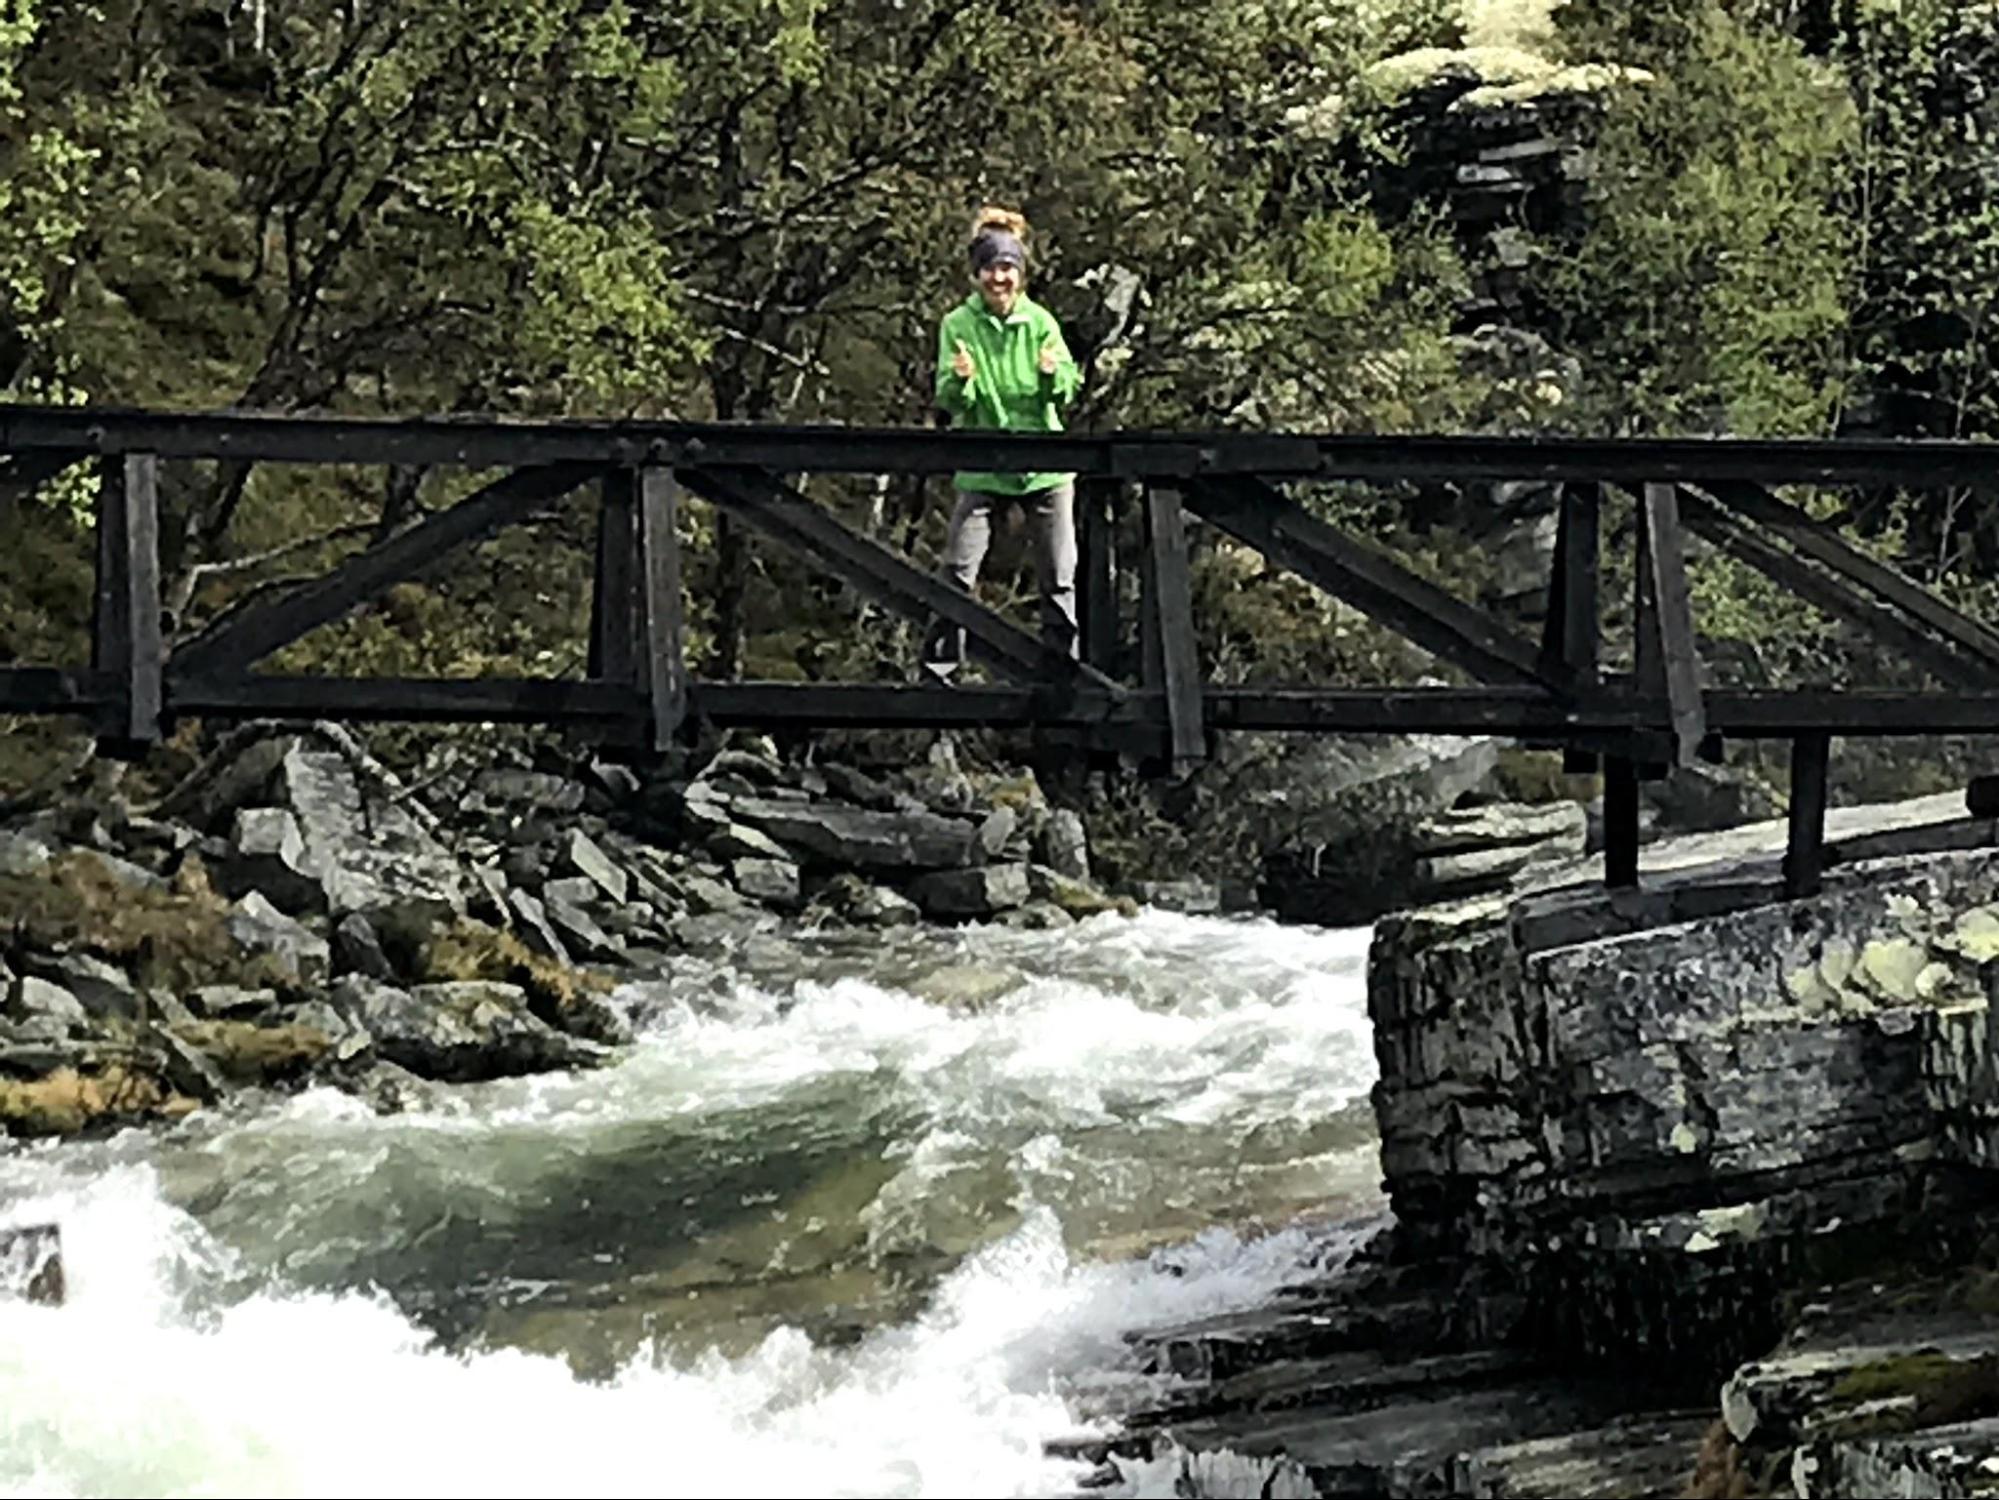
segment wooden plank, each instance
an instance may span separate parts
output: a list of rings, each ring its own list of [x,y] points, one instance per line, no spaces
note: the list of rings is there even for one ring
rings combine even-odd
[[[1377,551],[1316,517],[1266,484],[1251,479],[1221,478],[1197,480],[1185,490],[1187,505],[1208,521],[1439,657],[1460,666],[1479,681],[1530,683],[1558,689],[1564,684],[1542,664],[1535,649],[1479,609],[1466,604]]]
[[[1678,765],[1692,765],[1708,732],[1704,711],[1698,652],[1693,623],[1676,489],[1672,484],[1647,484],[1642,491],[1640,539],[1641,606],[1638,614],[1640,647],[1648,650],[1654,682],[1642,667],[1637,674],[1641,691],[1664,688]]]
[[[0,714],[32,715],[85,713],[94,709],[103,697],[104,690],[95,672],[60,667],[11,665],[0,667]]]
[[[1699,879],[1690,872],[1662,872],[1658,884],[1643,890],[1622,889],[1614,901],[1606,901],[1598,891],[1583,895],[1579,886],[1522,898],[1513,924],[1516,944],[1523,955],[1534,955],[1554,949],[1680,923],[1711,918],[1772,903],[1782,897],[1781,882],[1774,877],[1727,880]],[[1665,881],[1685,881],[1668,886]]]
[[[567,679],[508,679],[332,678],[305,676],[174,673],[168,680],[169,703],[176,714],[220,718],[321,718],[340,721],[491,722],[598,725],[637,718],[642,708],[636,689],[630,685]]]
[[[688,676],[684,648],[684,607],[678,526],[679,484],[670,469],[648,465],[637,472],[638,547],[641,569],[638,605],[638,683],[649,710],[647,746],[661,752],[674,741],[686,716]]]
[[[717,726],[847,728],[1095,727],[1129,725],[1163,725],[1163,706],[1155,695],[1134,693],[1112,696],[1092,691],[1057,697],[1044,689],[1021,685],[973,686],[934,686],[919,684],[696,682],[688,684],[689,712]]]
[[[1974,657],[1856,592],[1839,579],[1770,543],[1748,523],[1697,492],[1689,490],[1680,495],[1685,522],[1706,539],[1828,615],[1846,621],[1943,682],[1975,688],[1991,681],[1992,672]]]
[[[1619,439],[1212,432],[1040,434],[736,423],[528,421],[461,417],[420,420],[232,413],[198,414],[0,404],[0,451],[135,449],[162,456],[304,463],[421,464],[473,468],[578,463],[593,467],[663,463],[676,467],[759,468],[779,472],[946,472],[959,469],[1029,470],[1162,477],[1225,473],[1386,481],[1420,479],[1446,483],[1497,479],[1637,483],[1648,481],[1867,484],[1927,487],[1988,484],[1994,469],[1995,447],[1980,441],[1684,439]]]
[[[1990,817],[1973,816],[1936,823],[1880,831],[1825,843],[1823,860],[1827,868],[1843,867],[1871,860],[1978,849],[1999,846],[1999,825]]]
[[[1638,768],[1629,757],[1613,756],[1605,758],[1603,771],[1604,865],[1605,884],[1613,889],[1634,888],[1638,881],[1639,827]]]
[[[1148,616],[1153,626],[1157,660],[1148,657],[1148,686],[1161,692],[1166,709],[1167,729],[1166,750],[1173,775],[1185,775],[1201,763],[1206,755],[1201,676],[1193,616],[1186,541],[1179,494],[1163,485],[1147,486],[1145,505],[1149,558]]]
[[[1810,733],[1792,741],[1790,798],[1787,821],[1787,843],[1783,866],[1784,889],[1788,899],[1800,899],[1816,895],[1821,889],[1824,865],[1824,834],[1827,797],[1830,736]]]
[[[1992,667],[1999,668],[1999,633],[1957,611],[1909,578],[1857,549],[1832,528],[1756,484],[1716,479],[1700,486],[1728,508],[1778,533],[1802,554],[1826,566],[1860,588],[1918,620],[1934,634]]]
[[[638,616],[639,535],[633,470],[614,470],[602,477],[590,630],[588,675],[593,679],[627,685],[636,683]]]
[[[119,756],[137,755],[162,737],[165,650],[162,632],[158,544],[157,459],[150,453],[108,455],[102,462],[96,526],[97,554],[96,606],[93,619],[93,666],[101,676],[104,695],[94,724],[102,753]]]
[[[1048,648],[1035,636],[1015,626],[948,583],[924,573],[763,472],[752,470],[690,469],[679,472],[684,484],[802,557],[808,564],[830,571],[890,609],[927,627],[934,617],[966,631],[969,650],[1016,680],[1045,683],[1071,690],[1119,691],[1103,673]]]
[[[297,587],[278,598],[224,618],[176,650],[175,656],[192,674],[242,670],[281,647],[334,620],[426,568],[445,555],[530,516],[587,480],[597,470],[588,466],[561,464],[517,471],[496,480],[454,506],[353,557],[327,575]]]
[[[1596,485],[1570,484],[1562,486],[1557,535],[1541,648],[1541,659],[1547,671],[1561,674],[1575,689],[1595,686],[1599,657],[1600,492]]]
[[[1118,654],[1120,629],[1115,548],[1115,502],[1123,487],[1113,479],[1080,479],[1077,486],[1077,514],[1079,533],[1078,601],[1080,646],[1083,661],[1105,673],[1112,672]]]

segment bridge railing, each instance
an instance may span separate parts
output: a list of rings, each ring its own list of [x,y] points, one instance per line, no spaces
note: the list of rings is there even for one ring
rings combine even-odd
[[[415,421],[0,406],[0,519],[11,499],[82,463],[98,466],[97,577],[90,664],[0,664],[0,712],[86,716],[108,752],[141,751],[181,716],[543,722],[578,727],[635,754],[664,749],[692,720],[777,727],[1012,725],[1059,729],[1184,770],[1203,759],[1211,733],[1232,729],[1504,735],[1566,750],[1573,765],[1604,770],[1608,881],[1636,883],[1639,782],[1734,738],[1781,738],[1792,743],[1792,830],[1784,883],[1795,894],[1818,887],[1831,737],[1999,731],[1999,633],[1954,609],[1776,494],[1773,486],[1984,486],[1994,451],[1976,443],[1509,439],[1222,433],[1016,434],[634,422]],[[462,680],[277,676],[252,670],[275,651],[464,549],[590,485],[602,492],[587,676]],[[229,611],[185,639],[168,640],[160,611],[158,465],[179,458],[273,464],[393,464],[503,472],[470,495],[303,583]],[[687,672],[677,512],[688,492],[910,620],[953,624],[1004,684],[700,682]],[[796,473],[940,473],[959,469],[1069,471],[1082,476],[1081,659],[1072,659],[851,527],[788,482]],[[1474,687],[1239,686],[1205,682],[1197,650],[1186,540],[1189,517],[1216,528],[1462,670]],[[1465,483],[1526,480],[1560,486],[1557,538],[1539,640],[1447,592],[1288,497],[1284,484],[1317,481]],[[1936,685],[1918,690],[1737,689],[1706,680],[1686,575],[1689,531],[1889,648]],[[1632,497],[1632,669],[1612,672],[1602,664],[1603,502],[1613,487]],[[1115,568],[1136,565],[1142,582],[1138,681],[1110,675],[1122,649]],[[1116,558],[1106,501],[1128,494],[1145,538],[1136,557]]]

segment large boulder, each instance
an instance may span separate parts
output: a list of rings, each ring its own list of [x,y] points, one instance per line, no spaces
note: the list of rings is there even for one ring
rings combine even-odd
[[[557,1031],[534,1015],[524,992],[517,986],[483,980],[424,985],[405,990],[349,975],[335,986],[329,1002],[335,1011],[373,1037],[376,1055],[421,1077],[452,1082],[469,1082],[557,1069],[596,1066],[608,1058],[610,1049]]]
[[[790,801],[767,797],[735,797],[728,806],[736,819],[765,833],[812,864],[883,873],[899,873],[960,868],[974,863],[979,854],[976,823],[926,812],[887,812],[833,804]]]

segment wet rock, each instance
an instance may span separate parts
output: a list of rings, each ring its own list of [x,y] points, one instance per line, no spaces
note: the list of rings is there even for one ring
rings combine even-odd
[[[979,825],[975,836],[976,846],[983,858],[988,861],[998,859],[1003,855],[1019,824],[1019,814],[1010,806],[995,807]]]
[[[840,869],[895,873],[962,867],[973,859],[976,827],[963,820],[922,813],[889,813],[825,804],[800,804],[765,798],[745,798],[735,800],[731,808],[737,820],[751,825],[807,858]]]
[[[785,908],[795,907],[801,902],[800,868],[789,860],[745,857],[734,860],[730,866],[731,877],[737,889],[745,895],[769,905]]]
[[[294,813],[282,807],[243,808],[237,812],[228,855],[213,871],[217,886],[234,899],[257,890],[288,912],[324,912],[327,908],[327,891],[306,850],[304,838]]]
[[[897,811],[899,806],[895,792],[884,783],[855,768],[838,764],[829,764],[821,771],[832,794],[862,807],[880,811]]]
[[[515,920],[521,941],[533,952],[568,966],[572,961],[567,949],[554,927],[542,902],[525,890],[515,889],[508,893],[508,906]]]
[[[1031,901],[1025,905],[1003,914],[1000,919],[1005,925],[1026,930],[1057,930],[1075,925],[1077,919],[1060,905],[1046,901]]]
[[[1058,874],[1073,880],[1090,880],[1090,865],[1086,829],[1080,814],[1069,808],[1058,808],[1051,811],[1036,840],[1036,853],[1041,863]]]
[[[438,1109],[446,1100],[442,1089],[393,1062],[377,1060],[341,1080],[343,1088],[367,1104],[377,1115],[385,1116]]]
[[[624,946],[582,909],[552,898],[544,904],[548,923],[562,939],[562,946],[587,958],[615,961],[622,957]]]
[[[53,956],[31,956],[23,959],[24,966],[37,976],[53,982],[69,993],[93,1019],[135,1020],[144,1012],[143,997],[123,970],[112,964],[87,954],[64,954]]]
[[[473,779],[472,792],[483,804],[523,807],[547,814],[560,815],[576,812],[584,805],[585,789],[581,783],[562,776],[522,769],[497,768],[480,771]]]
[[[316,985],[325,982],[331,967],[331,949],[328,941],[278,909],[259,892],[253,891],[238,901],[224,922],[230,936],[245,953],[267,956],[282,972],[301,985]]]
[[[910,895],[927,914],[944,917],[987,917],[1021,905],[1030,898],[1026,867],[1015,863],[939,872],[919,878],[910,888]]]
[[[1083,880],[1064,875],[1049,867],[1033,865],[1028,867],[1029,892],[1035,900],[1053,904],[1071,916],[1081,918],[1114,911],[1136,914],[1136,904],[1128,897],[1112,897]]]
[[[52,859],[52,851],[46,842],[22,833],[0,830],[0,876],[22,876],[39,874]]]
[[[542,897],[545,904],[559,904],[578,909],[585,909],[603,900],[603,889],[597,882],[580,875],[547,881],[542,887]]]
[[[312,1000],[288,1009],[285,1013],[289,1024],[307,1028],[329,1039],[332,1059],[343,1064],[368,1056],[374,1048],[374,1037],[356,1017],[357,1005],[349,1003],[343,1007],[335,1003],[345,998],[351,1002],[359,987],[389,988],[360,976],[348,976],[337,982],[332,1000]]]
[[[469,1082],[555,1069],[595,1066],[608,1058],[608,1049],[555,1030],[533,1014],[521,989],[509,984],[473,981],[419,986],[406,991],[350,975],[337,983],[329,1004],[372,1036],[378,1055],[422,1077],[453,1082]]]
[[[1580,804],[1566,802],[1546,804],[1497,803],[1446,811],[1424,819],[1415,826],[1411,842],[1414,853],[1432,855],[1507,845],[1540,845],[1551,841],[1573,854],[1582,853],[1587,819]]]
[[[831,878],[814,898],[814,906],[854,925],[880,928],[904,925],[920,920],[921,912],[915,903],[897,892],[868,882],[857,876],[846,874]]]
[[[228,1091],[228,1081],[220,1069],[200,1050],[170,1030],[158,1032],[155,1041],[163,1057],[162,1074],[176,1091],[205,1103],[213,1103]]]
[[[1139,901],[1166,910],[1191,914],[1214,913],[1220,909],[1220,891],[1212,882],[1190,877],[1171,881],[1142,881],[1134,884],[1133,893]]]
[[[331,941],[331,957],[335,973],[356,973],[382,981],[394,980],[394,969],[372,924],[361,913],[350,913],[336,924]]]
[[[55,1022],[66,1028],[86,1026],[91,1015],[70,991],[55,983],[35,976],[26,976],[16,980],[7,995],[7,1015],[18,1019],[40,1018]]]
[[[709,783],[732,776],[756,786],[771,786],[783,781],[784,771],[773,750],[766,753],[737,748],[720,750],[702,770],[700,780]]]
[[[365,797],[351,764],[340,754],[294,746],[283,752],[273,782],[278,801],[294,814],[305,845],[308,867],[317,873],[329,912],[393,913],[402,922],[435,921],[464,913],[467,880],[457,860],[401,805],[380,797]]]
[[[229,1020],[205,1020],[174,1027],[166,1036],[198,1054],[210,1067],[218,1090],[225,1081],[240,1084],[271,1084],[301,1077],[335,1052],[335,1040],[319,1027],[298,1020],[268,1025]]]
[[[713,856],[724,861],[748,858],[794,862],[790,851],[759,830],[735,823],[730,823],[704,839],[704,846]]]
[[[628,897],[630,880],[627,872],[618,865],[592,840],[580,830],[571,829],[563,850],[565,865],[592,882],[610,902],[622,904]]]
[[[698,915],[742,911],[748,904],[746,898],[732,887],[718,880],[696,872],[688,872],[678,878],[677,885],[688,909]]]
[[[198,1015],[214,1018],[241,1018],[266,1011],[277,1003],[278,997],[275,990],[216,985],[197,987],[189,992],[187,998]]]

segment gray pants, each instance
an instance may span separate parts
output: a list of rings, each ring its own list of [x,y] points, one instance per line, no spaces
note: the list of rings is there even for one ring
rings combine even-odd
[[[1077,637],[1075,578],[1078,554],[1074,514],[1074,482],[1068,479],[1046,489],[1015,497],[959,489],[945,547],[945,575],[967,593],[975,587],[991,538],[994,509],[1020,503],[1031,527],[1039,596],[1041,637],[1046,644],[1065,655],[1075,655]],[[955,661],[963,658],[963,633],[943,626],[934,636],[928,659]]]

